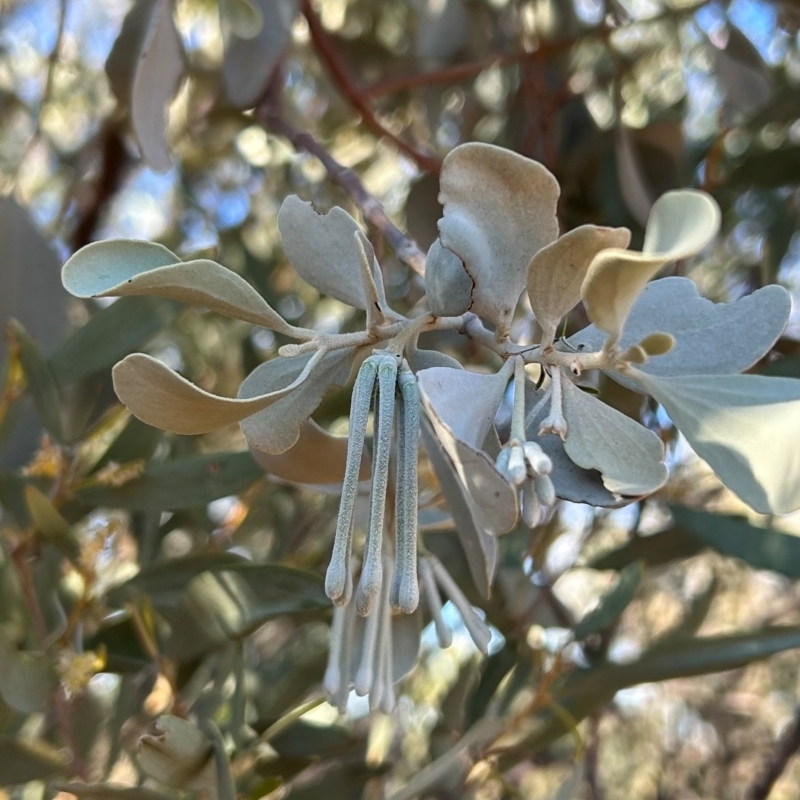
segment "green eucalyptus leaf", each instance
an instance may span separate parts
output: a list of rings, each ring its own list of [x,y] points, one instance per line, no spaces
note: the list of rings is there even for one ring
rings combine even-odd
[[[178,302],[155,297],[122,297],[109,306],[94,313],[86,324],[77,330],[49,359],[50,368],[59,384],[74,382],[108,367],[143,346],[177,317],[184,307]]]
[[[525,739],[525,745],[535,752],[544,748],[567,732],[564,711],[569,714],[569,719],[578,722],[609,702],[617,691],[640,684],[708,674],[738,668],[784,651],[800,647],[800,627],[777,626],[746,633],[692,638],[674,642],[663,650],[659,647],[647,652],[634,662],[625,664],[605,663],[596,668],[574,670],[552,694],[562,710],[558,714],[548,711],[540,712],[532,723],[532,731]]]
[[[43,426],[52,437],[61,443],[64,437],[60,398],[55,378],[47,362],[43,357],[36,342],[30,337],[18,322],[12,320],[9,324],[9,329],[19,349],[19,359],[22,366],[30,393]]]
[[[48,540],[56,547],[71,561],[78,564],[81,554],[81,544],[71,526],[45,495],[34,486],[29,484],[25,486],[25,500],[32,521],[38,532]]]
[[[262,472],[250,454],[246,453],[225,453],[186,457],[149,465],[141,476],[130,481],[120,487],[93,485],[77,491],[77,499],[89,505],[145,511],[157,511],[187,509],[205,505],[213,500],[241,492],[261,476]]]
[[[0,735],[0,786],[11,786],[35,780],[42,780],[59,775],[67,775],[68,765],[62,752],[42,743],[26,743],[6,735]]]
[[[582,640],[593,634],[602,632],[614,626],[632,600],[641,581],[643,572],[642,566],[638,561],[624,568],[615,586],[601,598],[597,606],[583,617],[573,629],[575,639]]]
[[[636,561],[640,561],[647,567],[661,566],[674,560],[692,557],[704,549],[703,544],[688,532],[678,528],[672,528],[666,531],[647,536],[637,536],[618,548],[594,558],[586,566],[599,570],[621,570]]]
[[[46,711],[53,691],[56,685],[56,676],[52,659],[44,653],[36,652],[20,651],[0,633],[0,694],[7,705],[16,711],[25,714]]]
[[[754,568],[771,570],[791,578],[800,578],[800,538],[772,529],[756,527],[740,517],[725,516],[692,509],[682,506],[671,506],[670,509],[677,525],[717,552],[743,560]]]
[[[232,564],[200,573],[188,583],[177,604],[161,604],[157,598],[152,598],[154,606],[160,611],[171,630],[166,652],[181,660],[187,660],[250,634],[268,620],[277,616],[315,611],[331,607],[321,580],[317,575],[275,565],[245,562]]]

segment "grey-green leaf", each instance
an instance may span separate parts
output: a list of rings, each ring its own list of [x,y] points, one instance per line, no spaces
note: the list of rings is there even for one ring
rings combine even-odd
[[[576,639],[581,640],[593,634],[602,632],[614,625],[632,600],[641,580],[643,572],[642,567],[639,561],[629,565],[622,571],[616,584],[610,591],[601,598],[597,607],[588,613],[578,622],[573,631]]]
[[[248,452],[194,456],[150,464],[141,476],[119,487],[92,485],[77,492],[77,498],[89,505],[160,512],[166,510],[187,509],[205,505],[213,500],[241,492],[264,474]]]
[[[684,506],[671,506],[670,509],[677,525],[711,548],[723,554],[741,559],[756,569],[767,569],[792,578],[800,578],[800,538],[774,529],[756,527],[743,518],[720,515],[692,509]]]

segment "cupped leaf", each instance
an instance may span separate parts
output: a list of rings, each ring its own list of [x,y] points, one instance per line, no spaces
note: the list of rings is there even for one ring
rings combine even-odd
[[[308,368],[310,357],[305,355],[295,357],[274,359],[261,365],[248,376],[242,384],[239,391],[240,403],[251,402],[259,397],[276,397],[274,401],[265,405],[263,410],[242,421],[241,428],[251,448],[270,455],[278,455],[287,451],[297,443],[303,425],[316,410],[329,390],[336,386],[346,386],[362,350],[350,347],[333,351],[324,355],[304,383],[301,379],[303,374]]]
[[[360,258],[355,239],[361,230],[353,217],[340,207],[334,207],[325,214],[318,213],[311,203],[304,201],[295,195],[290,195],[284,200],[278,215],[278,225],[284,250],[292,265],[303,278],[323,294],[360,309],[366,309],[368,300],[362,283]],[[374,258],[374,253],[369,252],[373,265],[373,274],[381,310],[387,310],[381,272]]]
[[[459,480],[455,467],[434,433],[430,423],[424,420],[421,427],[424,446],[436,474],[449,509],[475,586],[482,597],[489,598],[497,566],[498,546],[497,539],[488,533],[477,523],[468,494]],[[511,500],[516,503],[516,497]]]
[[[517,519],[516,492],[509,482],[496,468],[493,461],[481,448],[490,430],[511,372],[507,367],[493,376],[443,368],[422,370],[417,376],[422,404],[435,435],[456,471],[460,485],[477,527],[489,534],[498,535],[513,529]]]
[[[420,391],[439,419],[450,428],[454,435],[475,449],[481,446],[493,425],[495,417],[505,394],[514,365],[510,360],[505,367],[495,374],[484,374],[441,367],[437,367],[420,370],[416,375]]]
[[[727,303],[714,303],[700,296],[696,284],[689,279],[675,276],[656,280],[646,286],[634,304],[625,322],[619,344],[623,350],[638,343],[655,331],[671,334],[675,340],[673,348],[663,355],[651,358],[641,369],[644,373],[660,376],[713,374],[732,374],[746,370],[766,354],[785,328],[791,311],[791,298],[786,290],[776,285],[767,286],[735,301]],[[600,350],[606,335],[593,324],[569,337],[568,344],[577,349]],[[634,380],[616,373],[614,378],[630,388],[637,388]]]
[[[567,454],[578,466],[587,469],[596,469],[601,473],[604,486],[613,493],[633,497],[649,494],[661,487],[668,479],[668,471],[663,461],[665,453],[663,444],[658,436],[627,416],[609,406],[565,379],[563,384],[563,411],[567,424],[567,436],[563,446]]]
[[[305,361],[296,378],[271,393],[246,399],[232,399],[213,395],[195,386],[155,358],[139,353],[128,356],[115,366],[112,373],[115,391],[121,402],[141,421],[159,429],[187,435],[202,434],[239,421],[268,407],[303,383],[313,369],[310,359]]]
[[[74,254],[62,267],[62,282],[70,293],[80,298],[140,295],[159,296],[196,305],[291,336],[296,330],[282,319],[246,281],[234,272],[213,261],[203,259],[184,262],[162,245],[138,240],[112,239],[89,244]]]
[[[743,518],[714,514],[681,506],[671,506],[670,510],[678,526],[718,552],[741,559],[756,569],[767,569],[792,578],[800,578],[800,537],[784,533],[774,529],[756,527]]]
[[[142,152],[143,159],[156,171],[165,172],[172,166],[166,139],[166,111],[176,92],[185,67],[181,38],[173,20],[171,3],[166,0],[142,0],[134,4],[126,18],[106,64],[106,70],[118,99],[129,107],[133,130]]]
[[[800,380],[749,375],[658,377],[637,372],[633,375],[664,408],[698,455],[708,463],[723,483],[756,511],[768,514],[787,513],[800,508],[800,454],[796,444],[800,435]]]
[[[312,420],[307,420],[301,425],[297,441],[289,450],[277,455],[262,452],[252,447],[251,451],[257,463],[269,474],[278,479],[289,483],[313,486],[320,490],[340,491],[345,472],[348,444],[347,437],[335,436],[327,432]],[[370,475],[370,460],[363,454],[361,469],[359,476],[359,480],[367,480]]]
[[[461,259],[453,252],[442,246],[441,241],[437,237],[427,253],[425,273],[426,295],[431,313],[437,316],[457,316],[469,310],[472,304],[473,281],[467,272]]]
[[[630,241],[630,231],[625,228],[611,228],[592,225],[584,225],[566,233],[534,255],[528,267],[527,278],[527,290],[532,309],[543,332],[543,341],[548,343],[553,340],[558,323],[581,299],[581,286],[591,263],[597,254],[607,248],[626,249]]]
[[[542,403],[545,393],[536,389],[529,380],[525,386],[526,400],[526,408],[533,410],[538,406],[540,410],[526,418],[526,440],[537,443],[551,460],[552,468],[550,475],[558,497],[572,502],[583,503],[598,507],[617,507],[628,502],[611,493],[603,484],[599,471],[580,468],[567,454],[560,437],[552,435],[538,435],[540,425],[547,415],[549,409],[546,403]]]
[[[590,321],[607,335],[613,345],[617,342],[631,308],[648,281],[666,264],[697,254],[715,237],[720,223],[720,209],[711,196],[697,190],[679,190],[663,194],[653,206],[646,230],[642,253],[612,248],[600,252],[591,263],[581,288],[581,293]]]
[[[205,505],[213,500],[239,493],[264,474],[248,452],[240,453],[223,453],[175,459],[149,465],[140,477],[132,480],[119,487],[92,485],[79,490],[76,494],[79,500],[94,507],[100,506],[156,512],[194,508]]]
[[[223,70],[223,80],[228,101],[236,108],[252,107],[261,97],[279,59],[291,40],[291,28],[298,9],[298,0],[247,0],[248,4],[259,10],[264,22],[255,36],[249,38],[233,35],[226,37]],[[228,0],[229,4],[246,0]]]
[[[642,566],[638,561],[627,566],[621,573],[615,586],[601,598],[597,606],[583,617],[574,628],[573,632],[576,640],[584,639],[589,636],[606,630],[615,624],[632,600],[642,578]]]
[[[525,287],[527,267],[534,254],[555,240],[558,234],[556,206],[560,190],[557,181],[544,166],[503,148],[481,143],[468,143],[455,148],[444,160],[440,180],[440,200],[444,207],[444,215],[439,224],[441,243],[460,258],[474,284],[472,310],[497,326],[499,336],[506,336],[519,297]]]

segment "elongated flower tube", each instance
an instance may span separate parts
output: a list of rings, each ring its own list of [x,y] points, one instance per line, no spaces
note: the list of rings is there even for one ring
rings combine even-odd
[[[478,615],[450,574],[437,558],[431,555],[424,555],[419,560],[419,569],[422,585],[422,591],[429,611],[433,620],[440,647],[449,647],[452,642],[452,630],[443,618],[441,590],[449,601],[456,607],[469,634],[477,648],[485,655],[488,651],[488,646],[491,639],[491,632],[488,626]]]
[[[381,584],[378,596],[364,619],[359,616],[355,603],[336,607],[334,612],[328,663],[323,681],[323,687],[329,702],[344,712],[351,687],[360,696],[368,696],[371,710],[379,709],[389,714],[395,705],[394,684],[410,670],[417,656],[420,638],[419,614],[393,616],[389,600],[390,582],[385,580]],[[383,555],[382,572],[387,575],[392,573],[394,562],[390,555]]]
[[[418,460],[417,455],[420,426],[420,401],[416,380],[405,359],[400,365],[398,376],[399,402],[397,408],[397,474],[396,497],[396,558],[390,596],[392,608],[411,614],[419,604],[419,590],[417,572],[417,536]]]

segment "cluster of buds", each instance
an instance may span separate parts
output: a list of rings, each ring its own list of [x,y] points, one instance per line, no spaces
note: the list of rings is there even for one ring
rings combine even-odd
[[[521,442],[513,441],[502,449],[496,460],[495,465],[500,473],[504,475],[513,485],[519,489],[521,513],[524,524],[530,528],[536,527],[542,519],[545,510],[553,505],[556,499],[555,488],[549,475],[552,469],[552,461],[537,443],[528,441]]]

